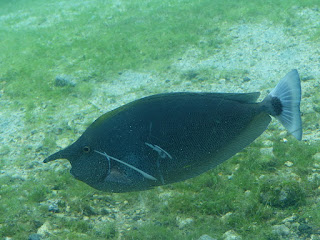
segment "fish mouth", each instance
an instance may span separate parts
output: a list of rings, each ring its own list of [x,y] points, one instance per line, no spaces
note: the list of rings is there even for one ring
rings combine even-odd
[[[65,155],[66,155],[64,150],[61,150],[51,155],[45,159],[44,158],[43,163],[47,163],[51,161],[53,161],[59,159],[67,159]]]
[[[77,153],[77,149],[74,147],[74,144],[71,145],[65,148],[54,153],[48,157],[43,160],[43,163],[47,163],[56,160],[61,159],[65,159],[69,161],[71,164],[71,162],[79,157]]]

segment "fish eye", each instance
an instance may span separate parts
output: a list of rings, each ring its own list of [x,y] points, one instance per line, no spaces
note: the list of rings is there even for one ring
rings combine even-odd
[[[83,149],[84,154],[85,153],[89,153],[90,151],[90,147],[88,146],[84,146]]]

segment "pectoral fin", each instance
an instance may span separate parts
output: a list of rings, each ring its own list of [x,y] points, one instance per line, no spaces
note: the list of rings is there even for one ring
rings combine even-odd
[[[110,172],[106,178],[105,179],[106,182],[108,182],[123,183],[128,184],[132,182],[130,181],[125,173],[119,171],[118,169],[112,168],[110,171]]]

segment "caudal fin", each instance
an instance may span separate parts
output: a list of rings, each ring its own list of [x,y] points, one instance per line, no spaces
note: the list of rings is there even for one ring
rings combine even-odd
[[[286,74],[286,75],[270,93],[269,92],[268,98],[271,99],[271,103],[275,114],[271,114],[278,119],[283,125],[296,139],[301,140],[302,138],[302,125],[300,113],[301,89],[300,78],[297,70],[295,69]]]

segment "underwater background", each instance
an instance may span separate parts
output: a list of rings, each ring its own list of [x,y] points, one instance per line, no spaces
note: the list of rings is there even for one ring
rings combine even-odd
[[[320,98],[320,0],[254,0],[195,0],[104,1],[0,0],[0,239],[175,239],[216,240],[264,239],[268,240],[293,239],[320,239],[320,132],[319,128]],[[304,134],[301,142],[296,140],[275,120],[255,142],[232,158],[210,171],[190,180],[141,192],[114,194],[98,191],[73,178],[69,171],[70,165],[65,159],[43,165],[43,160],[52,153],[73,143],[95,119],[104,113],[138,98],[157,93],[183,91],[216,92],[246,92],[261,91],[261,100],[288,71],[297,68],[301,76],[302,94],[301,108]]]

